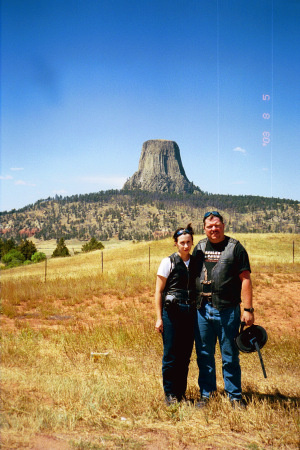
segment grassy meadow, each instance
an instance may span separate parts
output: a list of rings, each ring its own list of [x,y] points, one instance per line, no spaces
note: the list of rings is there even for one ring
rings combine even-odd
[[[171,238],[160,241],[109,245],[104,250],[65,258],[48,259],[46,264],[42,263],[1,271],[2,290],[1,321],[1,364],[2,448],[97,449],[121,448],[128,449],[299,449],[300,347],[299,331],[300,257],[300,236],[289,234],[240,234],[231,236],[238,238],[247,249],[251,260],[256,323],[265,327],[268,333],[268,341],[262,352],[268,378],[264,379],[257,353],[241,354],[243,393],[248,408],[244,410],[232,409],[223,392],[220,355],[217,349],[218,394],[205,410],[196,410],[192,404],[185,403],[167,408],[164,403],[161,374],[162,338],[154,330],[155,318],[153,302],[156,270],[162,258],[174,252]],[[193,353],[190,369],[187,395],[192,401],[198,397],[196,358]],[[293,240],[295,251],[293,263]]]

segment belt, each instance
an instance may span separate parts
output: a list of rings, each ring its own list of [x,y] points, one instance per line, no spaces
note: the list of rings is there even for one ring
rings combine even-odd
[[[168,300],[163,302],[163,307],[166,309],[173,306],[182,305],[195,306],[196,304],[196,302],[195,301],[187,300],[174,299],[173,301],[168,301]]]
[[[206,301],[208,303],[212,303],[212,294],[209,294],[201,293],[202,300],[205,302]]]
[[[178,304],[188,305],[193,306],[191,305],[195,305],[195,301],[185,300],[187,301],[179,301]]]

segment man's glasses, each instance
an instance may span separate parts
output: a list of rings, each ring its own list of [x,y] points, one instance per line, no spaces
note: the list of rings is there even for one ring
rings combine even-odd
[[[223,218],[219,212],[217,211],[210,211],[205,213],[203,218],[203,222],[211,215],[215,216],[216,217],[220,218],[220,219],[223,223]]]

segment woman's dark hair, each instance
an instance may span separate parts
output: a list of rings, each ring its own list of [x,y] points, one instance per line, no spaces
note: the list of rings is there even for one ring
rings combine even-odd
[[[189,223],[185,228],[181,227],[177,229],[176,230],[174,233],[173,238],[176,243],[177,241],[179,236],[188,234],[191,235],[192,239],[192,243],[193,242],[193,238],[194,232],[193,228],[191,227],[191,223]]]

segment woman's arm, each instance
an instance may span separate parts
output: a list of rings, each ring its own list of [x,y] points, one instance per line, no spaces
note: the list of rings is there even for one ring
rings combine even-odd
[[[166,284],[167,278],[163,277],[164,276],[157,275],[156,285],[155,296],[155,306],[157,317],[155,328],[158,333],[162,333],[163,331],[162,309],[162,294],[164,290]]]

